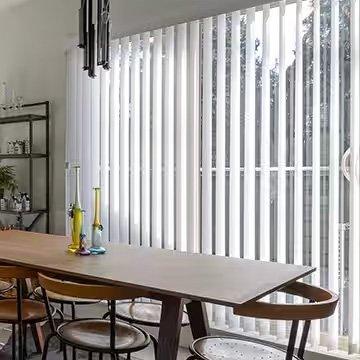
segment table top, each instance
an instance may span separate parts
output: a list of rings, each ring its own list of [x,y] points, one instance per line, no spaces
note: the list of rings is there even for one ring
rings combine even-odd
[[[235,306],[251,300],[258,299],[286,285],[313,272],[314,268],[308,267],[216,256],[193,254],[168,250],[122,245],[109,243],[106,254],[102,255],[82,257],[67,252],[67,244],[71,241],[64,236],[60,236],[11,230],[0,232],[0,261],[4,263],[20,265],[44,272],[48,271],[59,274],[70,276],[76,279],[84,279],[112,285],[126,285],[134,288],[146,290],[159,295],[167,295],[228,306]]]

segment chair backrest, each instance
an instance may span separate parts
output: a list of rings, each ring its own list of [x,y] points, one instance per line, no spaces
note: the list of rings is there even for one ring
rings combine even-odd
[[[26,268],[18,266],[14,266],[0,265],[0,278],[4,278],[21,279],[21,280],[31,278],[36,278],[37,276],[37,272],[33,270]]]
[[[62,295],[80,298],[103,300],[119,300],[150,296],[149,293],[142,290],[133,289],[128,287],[100,285],[89,283],[77,283],[60,279],[39,273],[38,277],[40,285],[43,289]]]
[[[289,320],[308,321],[326,318],[332,315],[336,308],[338,301],[338,296],[330,291],[325,289],[300,282],[294,282],[279,290],[280,291],[289,294],[295,295],[309,300],[309,303],[291,304],[273,304],[261,301],[251,301],[234,308],[234,314],[242,316],[278,320]]]

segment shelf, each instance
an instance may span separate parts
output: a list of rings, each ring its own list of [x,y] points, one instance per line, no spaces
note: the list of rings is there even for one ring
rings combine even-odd
[[[23,215],[30,214],[28,215],[35,214],[45,213],[49,212],[45,209],[41,209],[37,210],[25,211],[7,210],[0,210],[0,214],[18,215]]]
[[[0,154],[0,160],[3,159],[22,159],[39,158],[47,158],[48,156],[47,154],[35,153],[31,154]]]
[[[26,114],[22,114],[24,115],[17,115],[2,117],[0,115],[0,125],[2,124],[6,124],[21,123],[25,122],[40,121],[49,119],[44,115]]]

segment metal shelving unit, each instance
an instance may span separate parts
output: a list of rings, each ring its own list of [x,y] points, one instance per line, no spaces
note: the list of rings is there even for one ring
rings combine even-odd
[[[37,159],[45,159],[46,163],[45,168],[46,176],[45,199],[46,208],[33,208],[29,211],[20,211],[10,210],[0,211],[0,214],[9,215],[13,215],[17,217],[17,222],[19,227],[22,227],[29,231],[31,231],[35,225],[44,215],[46,220],[46,232],[49,233],[49,213],[50,201],[49,197],[50,179],[49,180],[50,172],[49,133],[49,119],[50,105],[48,101],[36,103],[26,104],[22,108],[35,108],[43,111],[46,115],[28,114],[23,114],[0,117],[0,125],[7,125],[23,123],[27,123],[29,130],[30,154],[0,154],[0,160],[11,160],[24,159],[29,161],[29,194],[33,203],[34,185],[34,173],[33,169],[34,163]],[[45,147],[45,153],[33,153],[33,140],[34,122],[38,122],[40,121],[45,122],[45,134],[46,138]],[[36,215],[30,225],[24,228],[24,215]]]

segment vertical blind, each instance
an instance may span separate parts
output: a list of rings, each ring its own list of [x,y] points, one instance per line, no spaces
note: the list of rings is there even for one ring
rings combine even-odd
[[[101,213],[105,240],[137,245],[316,266],[318,270],[307,281],[330,288],[342,296],[338,312],[330,319],[313,323],[311,337],[312,348],[342,349],[357,354],[360,344],[360,227],[359,143],[360,139],[360,79],[359,0],[322,0],[287,2],[282,0],[274,4],[169,27],[113,41],[111,47],[111,73],[100,70],[95,80],[90,80],[81,70],[82,59],[79,49],[68,50],[67,178],[67,205],[72,201],[74,189],[74,177],[70,165],[81,164],[82,205],[86,211],[85,230],[90,235],[92,212],[92,187],[102,186]],[[208,305],[209,318],[213,326],[238,332],[242,331],[285,340],[288,329],[286,323],[236,318],[230,309]],[[286,301],[285,297],[278,293],[276,301]]]

